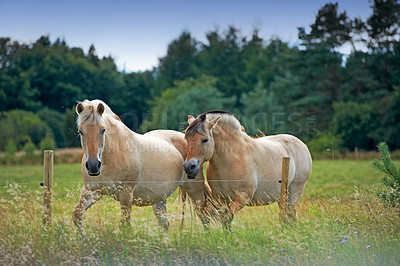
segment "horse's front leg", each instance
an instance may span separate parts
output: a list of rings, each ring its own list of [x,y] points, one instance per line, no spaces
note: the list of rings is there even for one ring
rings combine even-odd
[[[88,189],[86,185],[85,184],[82,188],[80,198],[78,202],[72,212],[72,216],[74,224],[77,226],[80,233],[84,240],[85,238],[86,240],[86,235],[83,227],[83,223],[82,221],[84,212],[89,208],[102,197],[102,194],[97,190],[91,191],[93,190]]]
[[[201,194],[200,196],[203,198],[197,198],[196,195],[190,194],[188,193],[192,203],[193,203],[195,212],[200,219],[202,223],[205,228],[209,228],[208,227],[210,223],[210,215],[209,211],[210,211],[207,204],[207,200],[205,195],[202,195],[205,193],[201,193],[203,191],[199,191]],[[185,206],[183,200],[183,207],[182,205],[183,210],[182,215],[182,219],[181,228],[183,227],[184,221],[184,210]]]
[[[188,195],[192,201],[194,205],[195,211],[204,226],[207,228],[210,222],[210,210],[212,206],[210,206],[212,201],[211,190],[205,185],[204,180],[204,176],[203,171],[199,171],[197,175],[195,180],[186,180],[181,188],[182,192],[184,196]],[[182,228],[183,224],[184,211],[182,217]],[[200,169],[203,169],[203,166],[201,164]],[[183,204],[186,200],[182,200]],[[184,209],[184,203],[183,205],[183,211]]]
[[[169,229],[169,223],[167,217],[166,200],[165,200],[161,202],[153,205],[153,213],[156,215],[159,225],[165,229],[167,232]]]
[[[221,219],[223,224],[225,228],[231,230],[231,223],[233,219],[235,214],[249,203],[250,199],[247,193],[245,192],[238,192],[236,196],[229,206],[229,208],[222,208],[221,211]]]
[[[131,213],[133,202],[133,194],[132,189],[128,188],[129,187],[124,187],[123,189],[119,191],[119,196],[118,198],[120,202],[121,212],[121,224],[124,225],[130,225]]]

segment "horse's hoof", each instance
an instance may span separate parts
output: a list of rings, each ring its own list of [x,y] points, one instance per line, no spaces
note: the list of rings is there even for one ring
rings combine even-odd
[[[167,232],[169,231],[169,223],[166,223],[166,225],[165,223],[163,227],[166,233]]]
[[[225,223],[223,227],[225,231],[230,232],[228,233],[232,233],[231,223]]]
[[[220,214],[223,225],[224,224],[230,225],[233,219],[234,215],[230,212],[228,208],[224,207],[220,209]]]
[[[86,234],[78,234],[78,236],[77,236],[80,241],[84,243],[87,243],[88,241],[88,236],[87,238]]]

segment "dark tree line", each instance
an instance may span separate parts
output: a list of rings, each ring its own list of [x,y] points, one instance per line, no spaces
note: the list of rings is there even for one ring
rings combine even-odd
[[[256,135],[259,129],[266,134],[285,132],[297,135],[317,149],[322,149],[334,141],[337,145],[351,150],[357,147],[363,149],[374,149],[377,143],[385,139],[392,148],[400,148],[400,58],[399,26],[400,22],[400,3],[395,0],[371,0],[371,15],[366,19],[350,18],[345,11],[341,11],[337,3],[329,3],[320,8],[313,23],[307,27],[298,27],[300,45],[291,45],[278,39],[264,40],[256,28],[251,36],[242,36],[239,29],[232,26],[222,31],[217,29],[206,33],[207,41],[203,43],[193,38],[190,32],[185,31],[169,44],[166,55],[160,59],[157,67],[146,72],[128,73],[118,71],[112,57],[99,58],[93,45],[87,52],[79,48],[69,47],[64,40],[50,41],[49,36],[43,36],[31,44],[21,44],[8,38],[0,38],[0,109],[2,113],[0,127],[8,127],[3,123],[10,120],[10,111],[18,109],[32,112],[44,121],[59,147],[77,145],[75,132],[73,106],[77,100],[99,98],[107,102],[129,127],[135,130],[144,131],[161,127],[182,130],[188,113],[196,115],[211,109],[226,109],[236,113],[249,134]],[[4,149],[7,139],[14,137],[2,134],[0,149]],[[346,46],[351,48],[351,54],[344,56],[339,50]],[[17,140],[20,149],[28,137]]]

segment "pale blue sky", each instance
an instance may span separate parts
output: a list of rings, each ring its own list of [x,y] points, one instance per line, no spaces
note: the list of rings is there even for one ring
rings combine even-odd
[[[199,1],[167,0],[163,1],[145,0],[138,1],[134,0],[126,1],[114,0],[110,1],[74,0],[67,1],[49,0],[0,0],[0,37],[10,37],[14,40],[30,43],[36,40],[41,36],[49,34],[52,41],[59,37],[64,38],[69,46],[80,47],[87,51],[90,45],[94,44],[99,56],[110,55],[114,57],[119,68],[128,71],[148,70],[157,65],[159,57],[165,56],[168,44],[184,30],[189,30],[197,40],[204,41],[206,32],[218,28],[224,31],[230,24],[240,29],[243,35],[250,35],[254,26],[260,29],[260,36],[267,40],[274,36],[278,36],[283,40],[293,43],[297,42],[297,27],[309,25],[313,23],[319,8],[329,1],[317,0],[290,1],[286,0],[205,0]],[[366,0],[344,0],[338,1],[340,11],[346,10],[349,16],[366,18],[371,14],[370,3]]]

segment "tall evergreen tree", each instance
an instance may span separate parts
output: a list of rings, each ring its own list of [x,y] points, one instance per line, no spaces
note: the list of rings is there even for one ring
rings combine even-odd
[[[199,57],[202,72],[203,70],[205,74],[218,78],[217,89],[227,95],[233,95],[237,97],[237,105],[240,105],[240,97],[243,92],[249,91],[252,88],[246,85],[247,81],[244,76],[244,70],[245,62],[243,56],[243,49],[246,44],[246,38],[239,35],[239,30],[232,26],[231,25],[225,33],[222,36],[217,29],[206,34],[208,43],[203,44]]]
[[[367,19],[368,33],[370,37],[368,44],[370,48],[374,49],[378,49],[384,52],[389,53],[393,52],[394,44],[399,42],[399,38],[400,16],[400,4],[398,0],[372,0],[371,3],[372,12],[371,16]]]
[[[167,55],[159,59],[159,66],[155,69],[156,81],[156,86],[153,92],[153,96],[159,96],[163,90],[167,89],[173,85],[175,81],[185,79],[189,77],[195,77],[197,72],[196,71],[197,66],[196,59],[198,42],[194,39],[188,31],[184,31],[178,38],[170,43],[167,51]]]
[[[311,31],[307,34],[304,28],[299,28],[299,38],[303,41],[303,45],[309,48],[314,47],[319,44],[323,44],[327,45],[331,48],[335,48],[340,46],[347,42],[351,39],[350,34],[352,27],[351,20],[347,17],[346,11],[339,13],[338,8],[338,3],[327,3],[319,10],[314,23],[310,25]]]

